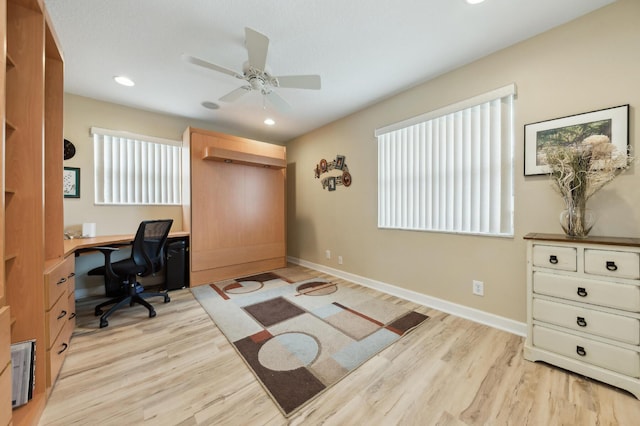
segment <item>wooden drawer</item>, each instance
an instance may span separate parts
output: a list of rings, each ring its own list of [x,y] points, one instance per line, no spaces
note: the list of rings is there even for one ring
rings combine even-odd
[[[10,309],[8,306],[0,307],[0,426],[5,426],[9,424],[12,414],[11,393],[12,387],[11,380],[10,347],[11,342],[10,333]]]
[[[605,250],[589,249],[585,249],[584,253],[585,261],[584,269],[585,273],[597,275],[631,279],[640,279],[640,254],[638,253]]]
[[[544,300],[534,299],[533,304],[533,317],[537,320],[619,341],[635,345],[640,344],[640,322],[638,319],[612,314],[590,309]]]
[[[3,306],[5,307],[0,308],[0,372],[2,372],[2,369],[9,363],[11,358],[10,351],[11,338],[10,321],[10,308],[7,306]]]
[[[4,426],[9,425],[12,417],[11,390],[12,390],[11,377],[11,369],[10,364],[6,366],[0,366],[0,426]]]
[[[45,275],[45,281],[47,308],[48,311],[62,295],[67,293],[68,289],[68,281],[75,276],[74,267],[75,269],[75,261],[74,256],[69,256],[57,266]]]
[[[573,277],[550,274],[542,272],[533,272],[533,290],[535,293],[548,295],[581,302],[614,308],[634,312],[640,312],[640,287],[635,285],[627,284],[619,284]]]
[[[75,298],[75,294],[74,292],[70,292],[68,296],[68,305],[67,303],[69,315],[66,317],[67,323],[71,323],[72,331],[72,333],[75,328],[76,322],[76,315]]]
[[[49,351],[47,352],[48,372],[47,378],[48,380],[47,387],[53,386],[61,368],[70,345],[70,341],[73,331],[72,321],[67,321],[63,329]]]
[[[47,314],[48,330],[47,349],[50,349],[53,345],[60,332],[67,322],[72,312],[69,309],[69,300],[65,292],[65,296],[59,298],[53,307],[52,307]]]
[[[594,365],[629,376],[637,378],[640,377],[640,355],[638,352],[580,337],[574,335],[553,330],[539,326],[533,326],[533,342],[534,346],[577,360]]]
[[[577,271],[577,252],[575,247],[562,247],[547,245],[539,245],[537,244],[533,246],[533,264],[534,266],[560,270],[573,271]]]

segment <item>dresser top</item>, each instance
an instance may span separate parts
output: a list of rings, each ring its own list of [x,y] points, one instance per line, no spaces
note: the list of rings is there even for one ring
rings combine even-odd
[[[559,242],[575,242],[593,244],[625,246],[640,246],[640,238],[620,237],[591,236],[586,238],[571,238],[563,234],[532,233],[529,233],[522,238],[529,240],[539,240]]]

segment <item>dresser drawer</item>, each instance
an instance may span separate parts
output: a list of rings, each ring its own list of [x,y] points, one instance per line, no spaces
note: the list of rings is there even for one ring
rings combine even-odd
[[[537,320],[619,341],[635,345],[640,344],[640,322],[638,319],[612,314],[590,309],[539,299],[534,299],[533,304],[533,318]]]
[[[46,298],[47,304],[47,310],[51,308],[60,297],[68,292],[69,282],[75,275],[74,271],[75,265],[75,261],[74,256],[68,256],[68,257],[48,273],[44,275],[45,277]]]
[[[68,295],[68,309],[69,315],[67,315],[66,319],[68,323],[71,323],[72,331],[75,329],[76,321],[76,311],[75,294],[76,293],[72,292]]]
[[[577,250],[573,247],[563,247],[547,245],[539,245],[537,244],[533,246],[533,264],[534,266],[560,270],[573,271],[577,271]]]
[[[589,249],[585,249],[584,253],[585,261],[584,269],[586,273],[590,274],[620,278],[635,279],[640,279],[640,254],[638,253],[605,250]]]
[[[69,300],[66,294],[62,298],[61,296],[52,308],[51,308],[47,314],[48,326],[48,340],[47,349],[51,348],[60,332],[68,320],[71,314],[68,304],[69,304]]]
[[[63,329],[49,351],[47,352],[48,356],[47,358],[48,366],[48,380],[47,387],[52,386],[55,382],[63,363],[70,345],[70,341],[73,330],[73,327],[70,321],[67,321]]]
[[[635,285],[611,283],[586,279],[557,275],[541,272],[533,272],[533,290],[535,293],[548,295],[581,302],[614,308],[634,312],[640,312],[640,287]]]
[[[12,398],[11,393],[12,389],[11,378],[11,369],[10,365],[5,366],[0,366],[0,425],[5,426],[10,423],[12,416],[12,403],[11,405]]]
[[[10,320],[10,309],[7,305],[3,307],[0,307],[0,372],[8,365],[11,359],[10,350],[11,339]]]
[[[640,355],[638,352],[580,337],[574,335],[553,330],[539,326],[533,326],[533,342],[534,346],[577,360],[594,365],[629,376],[636,378],[640,377]]]

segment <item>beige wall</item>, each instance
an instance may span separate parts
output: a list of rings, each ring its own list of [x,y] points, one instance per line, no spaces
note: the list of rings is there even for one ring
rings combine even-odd
[[[640,1],[620,0],[614,4],[565,25],[439,77],[288,143],[288,255],[519,321],[525,321],[526,247],[522,237],[529,232],[559,233],[558,215],[563,206],[561,199],[552,189],[547,176],[523,177],[523,128],[525,124],[630,103],[630,144],[637,151],[637,107],[640,103],[640,25]],[[377,161],[375,129],[508,84],[513,82],[517,85],[518,95],[515,105],[515,235],[514,239],[377,229]],[[638,182],[638,168],[634,167],[593,197],[589,206],[600,215],[592,235],[640,237],[640,186]],[[337,154],[345,155],[353,181],[350,188],[339,187],[334,193],[322,190],[319,180],[314,178],[313,169],[322,158],[330,160]],[[475,279],[485,282],[485,297],[472,296],[471,283]],[[333,253],[331,261],[324,258],[327,248]],[[343,256],[344,264],[338,266],[337,255]]]
[[[93,143],[89,128],[96,127],[129,132],[174,140],[181,140],[183,132],[189,125],[216,131],[209,123],[135,109],[70,94],[65,94],[64,103],[64,137],[73,142],[76,147],[76,154],[72,159],[64,161],[64,165],[70,167],[79,167],[81,171],[81,195],[79,199],[66,198],[64,202],[64,216],[65,230],[80,231],[83,222],[96,222],[97,235],[108,235],[134,233],[140,221],[148,219],[174,218],[173,232],[182,230],[182,206],[94,206]]]

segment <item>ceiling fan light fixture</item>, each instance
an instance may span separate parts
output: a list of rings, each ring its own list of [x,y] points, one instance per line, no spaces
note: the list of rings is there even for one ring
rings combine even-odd
[[[268,126],[271,126],[275,125],[275,121],[274,120],[270,118],[267,118],[264,120],[264,124]]]
[[[127,87],[131,87],[135,85],[135,83],[129,78],[125,76],[114,76],[114,80],[119,84]]]
[[[484,2],[484,0],[466,0],[467,3],[473,5],[478,4]]]
[[[220,107],[219,105],[213,102],[209,101],[203,101],[201,105],[205,108],[213,110],[219,109]]]

